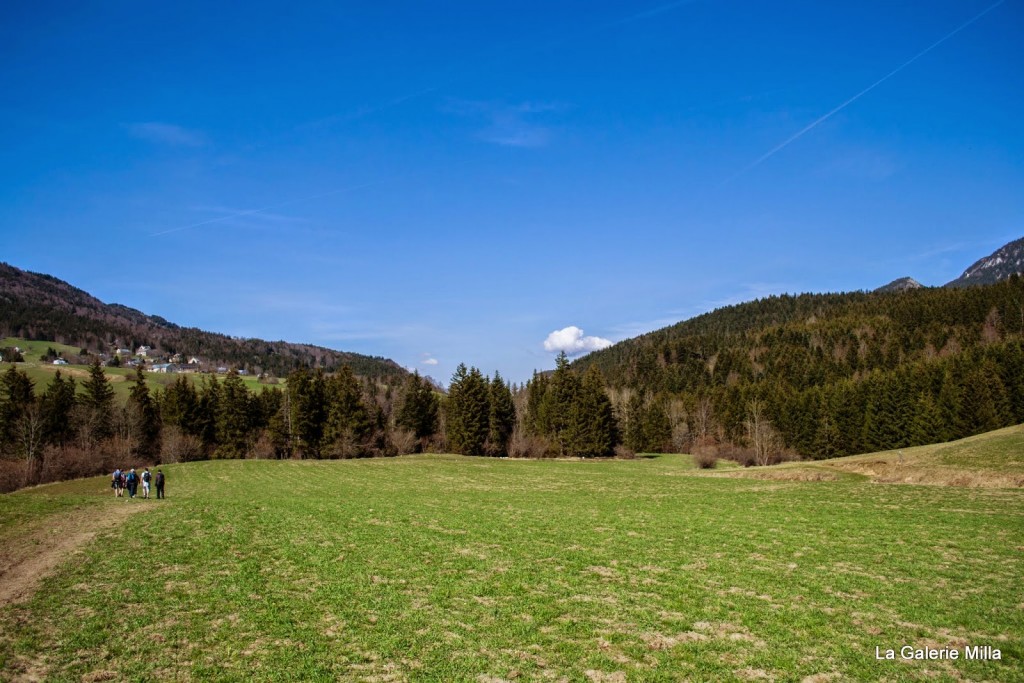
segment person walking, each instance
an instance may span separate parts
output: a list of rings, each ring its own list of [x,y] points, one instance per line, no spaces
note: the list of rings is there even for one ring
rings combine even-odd
[[[156,473],[155,478],[156,493],[157,499],[164,499],[164,490],[165,478],[164,473],[159,468]]]
[[[112,475],[112,481],[111,486],[113,490],[116,498],[121,496],[121,472],[119,468],[115,468]]]
[[[135,498],[138,485],[138,476],[133,467],[129,472],[126,478],[126,482],[130,499],[131,498]]]
[[[148,500],[150,491],[150,485],[152,476],[150,472],[148,467],[144,469],[144,470],[141,476],[142,487],[143,491],[143,498]]]

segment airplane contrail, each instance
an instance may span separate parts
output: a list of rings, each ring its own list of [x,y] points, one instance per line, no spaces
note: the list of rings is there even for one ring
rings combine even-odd
[[[921,51],[873,83],[786,139],[733,175],[724,181],[722,185],[727,184],[764,162],[792,143],[884,82],[963,30],[1006,1],[998,0]]]
[[[340,188],[327,192],[294,199],[254,209],[230,213],[219,217],[191,224],[152,233],[148,237],[156,237],[182,231],[239,217],[262,213],[282,207],[326,197],[380,184],[383,180]]]

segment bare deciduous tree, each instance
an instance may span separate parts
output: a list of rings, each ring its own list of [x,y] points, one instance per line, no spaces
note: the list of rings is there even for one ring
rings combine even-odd
[[[710,398],[705,396],[700,398],[693,412],[693,435],[694,439],[702,442],[707,441],[708,437],[714,432],[714,420],[712,403]]]
[[[767,416],[764,404],[760,399],[754,399],[747,404],[747,418],[744,423],[749,444],[754,450],[755,463],[762,466],[771,464],[781,450],[782,446],[781,439],[778,433]]]
[[[42,415],[37,402],[32,402],[27,405],[18,419],[16,428],[19,450],[27,462],[26,475],[30,483],[34,483],[37,479],[42,470],[42,461],[44,441],[44,430]]]

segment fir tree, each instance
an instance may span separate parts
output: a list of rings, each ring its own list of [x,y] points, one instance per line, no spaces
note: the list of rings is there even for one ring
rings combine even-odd
[[[579,400],[580,388],[580,380],[569,366],[567,356],[563,350],[556,359],[556,368],[551,377],[541,408],[542,420],[546,428],[546,433],[554,442],[559,454],[564,457],[571,451],[573,438],[571,418],[574,404]]]
[[[50,384],[40,397],[40,408],[42,415],[44,437],[47,443],[58,445],[64,445],[70,442],[74,436],[73,414],[76,403],[76,384],[73,378],[64,379],[59,369]]]
[[[231,370],[222,382],[217,412],[216,429],[219,456],[232,458],[244,458],[248,453],[250,441],[250,395],[237,371]]]
[[[328,407],[324,435],[324,440],[332,450],[332,454],[341,457],[356,457],[370,454],[370,444],[382,416],[377,410],[371,410],[363,400],[361,386],[349,367],[344,367],[328,380],[325,387]]]
[[[199,419],[199,394],[194,384],[182,374],[162,392],[159,403],[162,421],[166,425],[177,426],[187,433],[198,435],[197,423]]]
[[[547,393],[548,381],[546,375],[534,372],[532,379],[527,384],[526,389],[527,395],[524,425],[527,432],[536,435],[546,434],[550,431],[548,422],[544,413],[545,398]]]
[[[137,423],[138,440],[136,446],[135,454],[146,460],[154,460],[159,453],[161,425],[159,412],[155,403],[150,395],[142,368],[137,366],[135,384],[129,392],[128,405]]]
[[[199,438],[207,457],[218,445],[218,417],[220,413],[221,393],[221,385],[215,378],[209,377],[203,380],[202,386],[198,393],[198,403],[192,433]]]
[[[446,405],[446,424],[449,446],[453,452],[468,455],[484,455],[489,428],[490,414],[488,393],[488,383],[478,369],[474,367],[468,370],[464,364],[460,364],[453,376]]]
[[[591,367],[584,375],[580,387],[578,398],[572,411],[571,421],[572,425],[572,454],[581,457],[598,457],[611,455],[618,440],[618,431],[613,408],[604,388],[602,375],[595,367]]]
[[[508,446],[516,421],[516,414],[511,391],[497,371],[494,376],[489,385],[489,430],[487,440],[487,450],[489,454],[499,456],[507,456]]]
[[[924,445],[942,442],[945,431],[943,427],[941,413],[935,401],[929,393],[922,393],[918,399],[912,422],[911,431],[910,445]]]
[[[82,383],[83,391],[80,401],[86,415],[89,438],[94,442],[101,441],[110,437],[113,433],[113,415],[114,391],[105,375],[97,357],[89,368],[89,377]]]
[[[438,401],[433,389],[427,381],[419,376],[418,371],[407,378],[404,387],[402,401],[398,409],[396,417],[396,424],[412,432],[417,439],[424,439],[433,436],[438,430]]]
[[[649,405],[644,416],[643,432],[644,442],[643,451],[657,453],[664,452],[666,448],[671,442],[671,424],[662,402],[654,399]]]
[[[34,385],[26,373],[11,365],[7,371],[0,378],[0,445],[5,450],[13,448],[18,438],[18,428],[21,421],[35,402]]]
[[[291,412],[290,419],[290,431],[293,447],[305,458],[320,458],[323,444],[328,409],[325,383],[322,368],[312,373],[303,367],[289,374],[286,391],[289,395],[288,406]]]

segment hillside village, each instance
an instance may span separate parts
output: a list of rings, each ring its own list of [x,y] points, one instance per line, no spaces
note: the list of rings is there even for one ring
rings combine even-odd
[[[98,358],[102,366],[109,367],[140,368],[144,371],[165,374],[210,373],[226,374],[233,369],[242,377],[250,373],[244,368],[232,368],[222,365],[214,365],[194,355],[186,356],[180,353],[169,354],[163,353],[149,345],[142,345],[134,349],[115,346],[108,351],[93,355],[84,348],[76,354],[56,350],[52,347],[38,357],[38,361],[56,366],[87,365],[93,362],[93,358]],[[15,345],[0,351],[0,362],[19,362],[36,360],[30,356],[30,349]]]

